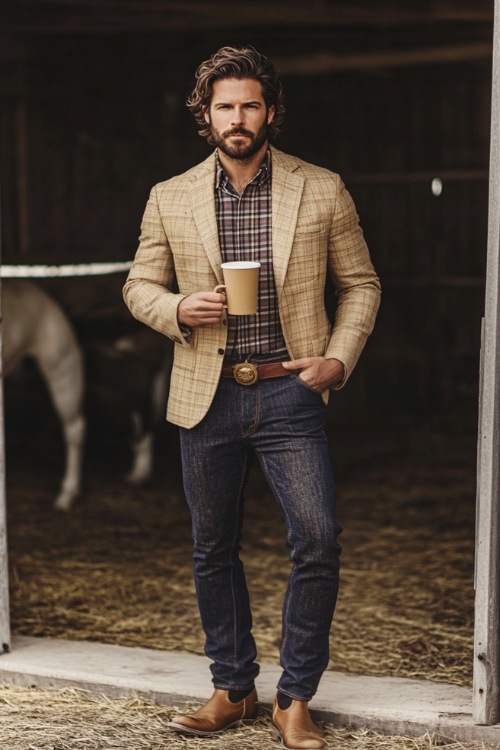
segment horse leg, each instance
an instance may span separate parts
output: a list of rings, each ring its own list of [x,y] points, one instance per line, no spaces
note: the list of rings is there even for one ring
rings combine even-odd
[[[53,506],[60,510],[68,511],[81,490],[81,481],[84,439],[86,425],[82,410],[84,381],[83,368],[83,360],[79,347],[74,340],[74,346],[66,347],[61,356],[50,361],[39,360],[39,364],[45,377],[55,409],[60,419],[65,446],[65,470],[59,493]]]
[[[132,484],[141,484],[151,479],[154,471],[154,430],[164,417],[169,387],[172,356],[169,351],[159,364],[148,387],[148,396],[149,404],[142,414],[135,409],[131,415],[133,430],[133,438],[131,446],[132,452],[132,468],[126,476],[126,481]]]
[[[65,473],[61,485],[60,491],[54,503],[56,509],[67,511],[71,509],[74,501],[81,492],[81,480],[83,456],[83,447],[85,432],[85,420],[83,416],[79,415],[71,421],[63,421],[62,425],[64,434],[66,454],[66,460]]]
[[[153,473],[153,460],[154,438],[152,431],[144,432],[144,421],[138,411],[133,411],[131,416],[132,420],[134,435],[131,445],[132,455],[132,466],[125,479],[128,483],[138,485],[142,484],[150,479]]]

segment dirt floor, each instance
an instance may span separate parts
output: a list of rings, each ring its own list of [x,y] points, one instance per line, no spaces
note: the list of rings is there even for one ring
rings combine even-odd
[[[339,517],[344,527],[341,593],[331,637],[331,669],[360,673],[406,676],[470,685],[472,659],[476,417],[470,414],[449,418],[385,417],[330,421],[332,451],[339,492]],[[204,650],[192,579],[190,524],[181,489],[176,430],[165,426],[157,437],[157,475],[149,487],[129,488],[122,480],[128,461],[126,447],[115,438],[95,440],[88,447],[84,495],[71,514],[65,515],[51,509],[59,478],[61,455],[56,425],[49,422],[49,437],[36,441],[38,427],[30,434],[11,433],[8,444],[8,518],[13,632],[18,634],[90,640],[200,653]],[[249,482],[243,551],[254,612],[254,629],[261,661],[277,663],[280,637],[280,609],[289,569],[281,518],[258,470]]]

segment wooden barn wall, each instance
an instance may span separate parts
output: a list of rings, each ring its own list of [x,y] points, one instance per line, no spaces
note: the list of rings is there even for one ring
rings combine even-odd
[[[489,145],[490,66],[484,62],[383,70],[342,72],[315,76],[287,76],[284,80],[288,116],[277,146],[341,173],[355,199],[384,291],[379,323],[346,394],[338,397],[339,408],[426,410],[476,402],[480,329],[483,308],[487,213],[487,172]],[[209,152],[184,105],[196,63],[215,48],[169,39],[156,40],[84,38],[77,40],[39,41],[24,58],[0,63],[3,262],[8,263],[59,263],[132,259],[136,247],[140,221],[150,187],[202,159]],[[120,294],[124,276],[108,278],[46,282],[77,320],[103,313],[125,317]],[[436,197],[431,190],[432,178],[442,178],[443,193]]]

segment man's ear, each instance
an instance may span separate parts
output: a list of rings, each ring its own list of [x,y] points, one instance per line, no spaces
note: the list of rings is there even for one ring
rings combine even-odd
[[[205,105],[202,109],[205,120],[208,125],[210,123],[210,119],[209,108],[206,106]]]
[[[276,112],[275,106],[271,105],[268,110],[267,118],[267,122],[268,126],[273,120]]]

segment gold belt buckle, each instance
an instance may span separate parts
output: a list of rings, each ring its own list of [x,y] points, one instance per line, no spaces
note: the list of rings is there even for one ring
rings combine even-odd
[[[238,383],[246,386],[254,384],[258,379],[258,371],[256,366],[248,362],[242,362],[244,363],[239,363],[233,366],[233,376]]]

